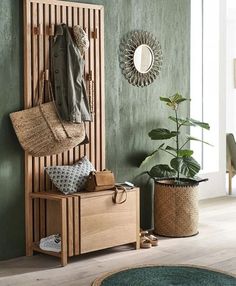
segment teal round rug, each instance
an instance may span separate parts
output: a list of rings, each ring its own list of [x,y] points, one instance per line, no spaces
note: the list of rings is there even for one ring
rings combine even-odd
[[[223,272],[218,272],[218,271],[203,267],[183,265],[150,265],[148,266],[144,266],[131,268],[121,269],[121,270],[109,273],[97,279],[93,282],[92,286],[156,286],[172,286],[176,285],[183,286],[236,286],[236,276]]]

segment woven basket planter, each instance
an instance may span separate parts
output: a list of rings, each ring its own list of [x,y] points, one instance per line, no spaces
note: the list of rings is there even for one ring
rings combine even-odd
[[[172,180],[165,180],[161,181],[155,181],[154,204],[154,233],[162,236],[175,237],[184,237],[196,235],[198,232],[198,221],[199,217],[198,200],[198,183],[194,184],[186,182],[186,184],[179,186],[174,185]]]

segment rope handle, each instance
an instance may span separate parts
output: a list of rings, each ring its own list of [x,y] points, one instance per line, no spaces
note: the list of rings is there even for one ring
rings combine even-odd
[[[48,83],[48,90],[49,100],[52,102],[59,120],[62,126],[65,133],[68,138],[72,138],[68,133],[66,129],[62,119],[59,113],[54,99],[52,86],[51,83],[48,70],[47,70],[42,73],[41,86],[39,97],[37,103],[36,101],[36,106],[39,106],[41,113],[51,131],[56,141],[60,141],[58,137],[54,131],[48,120],[45,115],[43,109],[42,100],[43,102],[43,96],[45,81],[49,82]]]

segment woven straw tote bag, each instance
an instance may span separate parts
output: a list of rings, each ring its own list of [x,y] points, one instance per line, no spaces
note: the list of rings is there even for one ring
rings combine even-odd
[[[83,141],[85,137],[85,129],[83,123],[73,123],[62,121],[57,111],[52,91],[52,87],[50,82],[48,79],[48,87],[49,97],[51,101],[47,103],[42,103],[43,94],[44,88],[45,74],[43,73],[40,95],[38,101],[37,106],[9,114],[15,131],[22,148],[31,155],[35,157],[52,155],[60,153],[75,147]]]

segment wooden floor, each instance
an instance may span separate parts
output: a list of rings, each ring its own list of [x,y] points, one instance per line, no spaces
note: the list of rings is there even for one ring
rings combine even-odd
[[[146,250],[133,250],[132,246],[125,246],[89,254],[84,255],[71,259],[69,265],[63,268],[59,264],[59,259],[42,255],[37,255],[33,257],[23,257],[6,261],[0,262],[0,285],[26,286],[57,285],[77,286],[90,285],[92,281],[103,273],[109,271],[124,267],[145,264],[191,264],[210,267],[236,274],[236,196],[208,200],[200,202],[200,218],[199,235],[194,237],[174,239],[166,238],[161,238],[158,247],[153,248]]]

